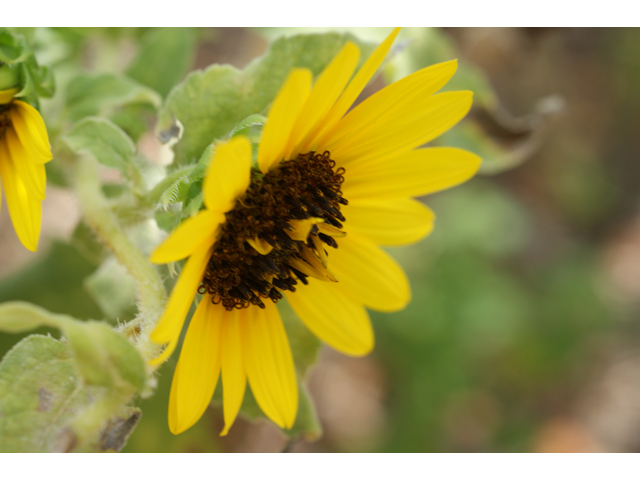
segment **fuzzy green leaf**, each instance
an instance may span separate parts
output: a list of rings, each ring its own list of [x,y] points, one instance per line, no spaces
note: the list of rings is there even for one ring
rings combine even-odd
[[[88,384],[119,388],[133,387],[139,391],[144,389],[146,382],[146,365],[139,352],[121,335],[102,322],[91,321],[81,322],[67,315],[55,314],[34,305],[23,302],[5,302],[0,307],[0,329],[12,333],[19,333],[43,326],[53,327],[61,330],[69,341],[75,355],[77,369]]]
[[[107,119],[94,117],[89,117],[76,124],[64,138],[65,142],[77,153],[87,153],[92,155],[102,164],[108,167],[117,169],[128,175],[130,165],[136,150],[133,142],[123,130]]]
[[[60,323],[56,318],[49,315],[45,310],[25,302],[8,302],[0,305],[0,331],[14,334],[26,332],[41,327],[46,326],[56,328],[60,328]]]
[[[174,161],[178,164],[193,163],[213,140],[222,138],[229,134],[239,122],[254,114],[266,114],[267,109],[292,68],[297,67],[310,69],[315,77],[321,72],[348,39],[354,40],[352,36],[331,33],[322,35],[302,35],[276,40],[264,55],[250,64],[242,71],[228,65],[213,65],[205,70],[191,73],[185,81],[172,90],[160,111],[157,129],[160,135],[169,128],[174,117],[178,119],[184,128],[184,134],[181,140],[175,147],[176,156]],[[363,53],[363,58],[369,53],[366,47]]]
[[[132,386],[139,391],[144,389],[146,381],[146,367],[144,361],[138,351],[121,335],[113,330],[106,324],[94,321],[76,322],[67,324],[63,331],[71,344],[75,354],[77,367],[87,383],[110,387],[122,388],[128,386]]]
[[[72,451],[75,445],[75,435],[69,425],[79,412],[90,404],[93,390],[82,386],[78,379],[72,351],[69,345],[49,337],[34,335],[26,338],[19,343],[8,353],[0,364],[0,452],[59,452]]]
[[[146,103],[158,107],[161,103],[161,97],[153,90],[123,75],[109,74],[82,74],[73,79],[67,87],[67,104],[72,121],[77,121],[87,116],[96,115],[105,116],[118,107],[129,104]]]

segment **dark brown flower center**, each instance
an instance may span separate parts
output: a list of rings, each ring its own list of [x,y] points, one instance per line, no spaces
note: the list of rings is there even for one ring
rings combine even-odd
[[[337,249],[337,244],[332,235],[339,235],[345,218],[340,211],[340,206],[349,204],[342,196],[341,186],[345,169],[336,167],[328,152],[318,154],[312,152],[284,162],[264,175],[252,171],[251,182],[245,194],[238,200],[234,209],[228,212],[207,267],[199,293],[209,292],[214,303],[220,303],[228,310],[256,305],[264,309],[263,299],[269,298],[275,303],[283,297],[281,291],[294,291],[298,281],[306,285],[308,276],[326,277],[335,280],[327,269],[325,244]]]

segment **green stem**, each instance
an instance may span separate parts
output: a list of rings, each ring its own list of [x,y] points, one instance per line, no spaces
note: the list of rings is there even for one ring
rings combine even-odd
[[[102,192],[97,162],[91,157],[86,156],[79,159],[76,166],[74,184],[85,219],[99,239],[111,250],[119,262],[136,281],[138,298],[138,316],[124,327],[124,333],[137,340],[137,347],[147,359],[155,357],[159,352],[159,347],[149,340],[149,336],[163,311],[167,296],[165,288],[159,273],[149,262],[142,252],[134,246],[126,236],[121,225]]]

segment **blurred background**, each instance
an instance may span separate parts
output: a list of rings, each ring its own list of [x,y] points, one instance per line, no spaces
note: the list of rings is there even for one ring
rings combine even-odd
[[[133,452],[478,452],[596,452],[634,452],[640,450],[640,74],[640,29],[465,28],[461,29],[406,29],[384,71],[363,93],[368,96],[387,83],[437,61],[459,58],[460,69],[451,88],[470,88],[476,93],[473,112],[440,142],[477,151],[485,160],[481,173],[465,185],[423,199],[437,214],[435,233],[416,245],[390,250],[408,271],[414,296],[407,310],[394,314],[372,313],[377,345],[370,357],[351,359],[324,346],[318,363],[307,373],[308,384],[324,434],[320,439],[289,438],[267,421],[238,420],[226,438],[218,437],[223,424],[221,408],[211,407],[197,425],[182,435],[172,436],[167,427],[168,394],[176,357],[160,370],[157,395],[137,402],[144,412],[124,451]],[[96,262],[72,241],[80,213],[72,193],[50,184],[44,205],[40,252],[31,254],[18,243],[5,206],[0,212],[0,301],[22,299],[81,318],[104,318],[104,309],[90,292],[100,284],[85,281],[96,269]],[[186,70],[203,68],[213,63],[229,63],[241,68],[265,51],[270,39],[305,29],[198,29]],[[79,31],[61,33],[76,38],[87,68],[102,69],[91,62],[96,42],[107,42],[114,53],[110,65],[125,69],[135,53],[135,39],[150,32]],[[352,29],[360,39],[376,43],[386,36],[388,29]],[[4,355],[21,336],[0,334],[0,355]],[[140,150],[155,148],[153,137],[140,137]]]

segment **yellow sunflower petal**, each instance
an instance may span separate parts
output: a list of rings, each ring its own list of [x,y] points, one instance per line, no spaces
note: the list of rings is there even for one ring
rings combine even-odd
[[[0,177],[4,186],[7,205],[14,228],[18,237],[27,250],[37,251],[41,225],[41,202],[33,198],[22,179],[18,174],[13,159],[10,157],[7,145],[5,140],[0,139]]]
[[[277,307],[271,302],[265,301],[266,309],[261,309],[253,306],[239,311],[239,318],[241,322],[243,355],[247,376],[251,389],[258,404],[266,415],[275,423],[282,428],[291,428],[295,420],[298,406],[298,391],[295,371],[289,343]]]
[[[242,405],[246,387],[246,379],[241,342],[241,334],[240,315],[237,308],[228,313],[222,328],[222,355],[221,359],[222,365],[223,399],[224,420],[225,424],[220,436],[225,436],[234,422]]]
[[[4,131],[6,140],[16,173],[20,176],[31,196],[38,200],[43,200],[46,196],[46,176],[44,164],[37,164],[32,161],[27,151],[21,143],[14,129],[10,127]]]
[[[358,200],[352,201],[341,209],[347,220],[345,227],[349,233],[355,233],[365,237],[378,244],[391,246],[396,245],[405,245],[413,243],[423,238],[432,231],[435,215],[430,209],[420,202],[412,199],[396,199],[392,200]]]
[[[30,137],[38,149],[42,154],[41,160],[51,155],[51,151],[49,139],[45,124],[39,112],[33,107],[27,103],[19,100],[13,102],[22,118],[23,118],[30,133]],[[52,157],[45,160],[49,161]]]
[[[349,233],[345,237],[338,240],[338,248],[329,250],[329,265],[339,280],[338,287],[351,298],[375,310],[387,312],[402,310],[410,300],[411,296],[409,283],[405,273],[395,260],[374,243],[354,233]]]
[[[331,109],[322,122],[309,137],[309,139],[306,143],[305,147],[314,147],[318,144],[324,143],[325,139],[330,137],[332,129],[336,124],[345,114],[355,101],[379,67],[386,56],[401,28],[395,28],[392,32],[376,49],[367,60],[354,77],[338,100]]]
[[[309,279],[309,285],[298,288],[296,292],[285,292],[287,300],[302,322],[320,339],[336,350],[351,356],[364,356],[372,351],[374,344],[374,337],[369,315],[361,304],[357,303],[342,293],[340,284],[328,283]]]
[[[158,344],[169,343],[160,356],[148,362],[152,365],[158,365],[167,359],[176,347],[185,319],[194,297],[201,282],[209,259],[211,255],[211,249],[203,248],[198,250],[188,259],[170,296],[161,319],[150,336],[151,340]]]
[[[324,125],[324,118],[346,86],[358,63],[360,52],[357,46],[349,41],[324,70],[317,80],[293,128],[290,146],[284,153],[284,159],[295,158],[301,150],[306,151],[302,144],[313,129],[322,122]]]
[[[150,258],[151,262],[158,264],[178,261],[192,254],[203,244],[207,243],[207,248],[215,242],[215,236],[218,231],[220,226],[225,220],[225,214],[209,210],[204,210],[199,212],[196,216],[189,218],[180,224],[169,236],[164,242],[155,249]]]
[[[29,152],[31,161],[39,164],[46,163],[53,158],[47,137],[43,137],[40,128],[40,124],[36,124],[31,120],[31,116],[27,114],[25,105],[29,105],[22,102],[16,102],[16,107],[11,110],[11,121],[22,144]],[[36,115],[41,118],[36,110]],[[46,136],[46,128],[44,132]]]
[[[425,195],[446,189],[467,181],[476,173],[481,163],[481,158],[470,152],[458,148],[442,147],[434,147],[415,150],[372,166],[360,169],[352,175],[345,175],[345,181],[342,188],[345,197],[350,200],[363,199],[379,199],[415,197]]]
[[[207,209],[217,212],[227,212],[233,208],[238,197],[245,193],[250,181],[251,163],[251,144],[246,137],[238,136],[225,143],[216,146],[215,155],[210,161],[203,184],[204,200]]]
[[[258,162],[261,172],[266,173],[283,159],[284,152],[291,149],[290,141],[292,130],[305,103],[310,93],[312,78],[311,72],[306,69],[293,69],[289,75],[283,86],[277,95],[270,109],[267,122],[264,127],[258,153]]]
[[[188,429],[199,420],[209,404],[217,383],[220,371],[221,330],[222,320],[221,316],[225,311],[224,307],[212,304],[210,298],[207,294],[200,303],[193,316],[188,329],[174,376],[171,389],[169,412],[169,426],[172,433],[178,434]]]
[[[416,101],[424,102],[446,84],[453,75],[457,69],[457,61],[453,60],[430,66],[401,79],[387,86],[366,99],[343,117],[326,136],[322,144],[323,148],[330,149],[339,141],[359,136],[363,127],[368,128],[391,116],[398,116],[398,113],[408,110],[416,112],[417,108]]]
[[[448,92],[425,98],[416,98],[414,103],[392,113],[378,118],[376,122],[362,123],[352,138],[346,138],[326,147],[340,165],[349,166],[355,163],[360,164],[364,168],[376,162],[380,162],[423,145],[440,135],[455,125],[468,113],[472,103],[472,92],[463,91],[461,92]]]

